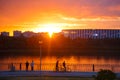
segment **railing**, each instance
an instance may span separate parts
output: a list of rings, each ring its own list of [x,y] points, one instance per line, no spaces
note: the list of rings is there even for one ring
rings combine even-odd
[[[120,65],[114,65],[110,64],[112,65],[108,64],[66,64],[66,71],[75,72],[96,72],[100,70],[101,69],[108,69],[113,71],[114,72],[120,72]],[[42,64],[42,71],[56,71],[55,65],[57,64],[53,63],[49,64],[51,63],[49,63],[45,63],[47,64]],[[5,63],[7,64],[3,63],[0,63],[0,71],[10,71],[11,69],[11,64]],[[20,71],[20,63],[13,63],[13,67],[14,66],[16,71]],[[40,64],[34,64],[34,71],[39,71],[40,69]],[[22,63],[21,66],[21,71],[25,71],[26,70],[26,66],[25,63]],[[59,64],[59,68],[58,66],[59,70],[60,71],[64,71],[62,64]],[[31,71],[31,67],[29,64],[28,70]]]

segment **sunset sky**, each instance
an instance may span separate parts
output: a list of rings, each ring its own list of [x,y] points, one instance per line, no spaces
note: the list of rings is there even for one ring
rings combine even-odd
[[[120,29],[120,0],[0,0],[0,32],[3,31],[10,31],[10,32],[14,30],[29,31],[29,30],[34,31],[41,31],[45,26],[46,25],[54,25],[53,27],[59,28],[62,29],[79,29],[83,28],[87,29],[88,28],[93,29],[102,28],[116,29]],[[46,27],[49,28],[49,26]]]

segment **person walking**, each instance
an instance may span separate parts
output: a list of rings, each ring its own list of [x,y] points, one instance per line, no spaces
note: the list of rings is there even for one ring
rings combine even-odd
[[[20,63],[20,72],[22,68],[22,63]]]
[[[11,63],[10,68],[11,71],[15,71],[15,65],[14,67],[13,63]]]
[[[56,66],[56,71],[59,71],[59,67],[58,64],[59,66],[59,61],[57,59]]]
[[[34,61],[32,59],[31,67],[31,71],[35,70],[34,69]]]
[[[64,71],[66,71],[66,64],[64,60],[63,65]]]
[[[93,63],[92,67],[93,65],[93,73],[95,71],[95,67]]]
[[[29,64],[27,60],[26,63],[26,71],[28,71]]]

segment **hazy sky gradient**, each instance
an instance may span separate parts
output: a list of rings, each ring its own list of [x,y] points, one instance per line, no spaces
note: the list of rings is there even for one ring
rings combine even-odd
[[[116,29],[120,29],[120,0],[0,0],[0,23],[1,31],[6,30],[6,31],[9,30],[10,31],[18,29],[21,30],[33,30],[34,28],[38,28],[37,25],[40,24],[53,23],[72,24],[74,24],[70,26],[70,25],[61,26],[61,28],[65,28],[63,29],[70,28],[105,28]],[[42,27],[41,25],[40,27]]]

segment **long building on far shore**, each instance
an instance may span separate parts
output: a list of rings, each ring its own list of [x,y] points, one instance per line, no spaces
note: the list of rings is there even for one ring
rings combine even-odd
[[[63,31],[62,29],[62,33],[65,37],[69,37],[71,39],[82,38],[89,39],[87,38],[94,39],[103,39],[107,38],[111,39],[109,38],[113,39],[120,38],[120,29],[64,29]]]

